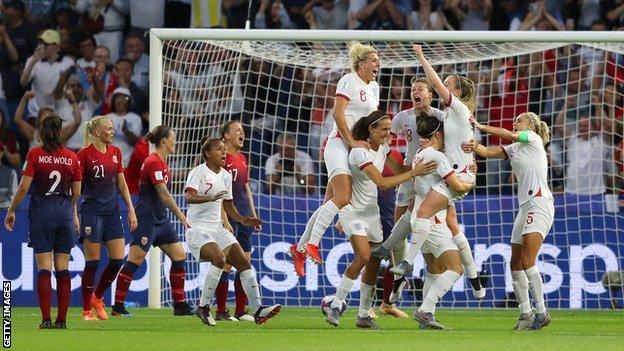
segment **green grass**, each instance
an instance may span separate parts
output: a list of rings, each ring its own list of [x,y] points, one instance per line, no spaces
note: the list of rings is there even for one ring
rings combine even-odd
[[[318,309],[286,308],[274,319],[261,326],[246,322],[219,322],[216,327],[206,327],[195,317],[174,317],[171,310],[133,309],[134,316],[130,318],[112,318],[108,321],[85,322],[80,319],[80,309],[72,307],[68,321],[68,330],[36,330],[41,317],[37,308],[13,308],[12,313],[12,348],[18,350],[182,350],[186,351],[195,350],[287,350],[291,351],[308,350],[437,350],[502,350],[506,351],[517,350],[558,350],[562,351],[579,350],[624,350],[624,313],[620,311],[550,311],[553,321],[550,326],[539,332],[515,332],[511,330],[517,317],[516,310],[492,310],[448,309],[438,311],[437,316],[445,325],[455,328],[449,331],[420,331],[412,320],[398,320],[383,315],[378,319],[381,331],[357,330],[354,326],[356,308],[350,308],[342,319],[342,324],[338,329],[328,325]]]

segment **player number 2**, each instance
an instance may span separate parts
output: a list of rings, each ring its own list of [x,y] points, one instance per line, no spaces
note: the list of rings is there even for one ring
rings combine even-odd
[[[94,178],[103,178],[104,176],[104,169],[103,165],[96,165],[92,167],[95,172]]]
[[[55,170],[56,171],[52,171],[49,175],[49,179],[54,179],[52,186],[50,188],[46,194],[47,195],[55,194],[54,193],[59,184],[61,179],[61,175],[60,172]]]

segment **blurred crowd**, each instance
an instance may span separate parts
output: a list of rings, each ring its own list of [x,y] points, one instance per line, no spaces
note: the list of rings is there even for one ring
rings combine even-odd
[[[253,0],[183,0],[6,0],[1,2],[0,43],[0,207],[7,203],[18,181],[19,171],[29,148],[38,143],[37,123],[46,113],[55,112],[62,118],[68,148],[75,150],[82,148],[83,123],[96,114],[110,115],[115,129],[115,143],[122,149],[130,190],[136,192],[141,161],[149,152],[143,136],[148,130],[149,27],[244,28],[249,14],[251,28],[348,29],[387,30],[620,30],[624,28],[624,0],[548,0],[528,1],[506,0]],[[325,183],[321,158],[324,139],[331,127],[334,86],[344,71],[317,69],[240,56],[231,51],[202,42],[169,41],[164,43],[164,120],[181,131],[181,155],[194,155],[199,149],[195,142],[205,135],[216,135],[219,125],[232,118],[240,119],[246,127],[253,183],[257,190],[275,194],[313,194]],[[537,53],[468,64],[453,64],[436,67],[442,74],[465,73],[478,84],[478,120],[510,128],[515,115],[529,110],[537,113],[552,126],[553,142],[548,146],[553,190],[579,194],[597,194],[622,190],[624,146],[622,139],[624,64],[623,54],[597,47],[569,45]],[[380,75],[382,108],[392,115],[411,106],[409,79],[419,71],[409,68],[385,68]],[[480,161],[479,191],[511,192],[512,180],[507,162]],[[181,182],[196,159],[179,157],[172,162]],[[400,136],[393,144],[401,151],[406,136]],[[497,145],[500,141],[491,136],[482,142]]]

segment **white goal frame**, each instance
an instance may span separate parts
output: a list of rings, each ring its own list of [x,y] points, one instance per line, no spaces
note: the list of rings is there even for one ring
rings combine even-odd
[[[345,30],[273,30],[239,29],[172,29],[154,28],[150,30],[149,105],[150,116],[149,123],[149,130],[162,123],[162,97],[163,89],[162,58],[163,40],[216,40],[287,41],[316,42],[321,41],[344,42],[354,40],[369,42],[505,42],[544,42],[578,43],[587,42],[620,43],[624,42],[624,31],[611,31],[605,32],[583,31],[578,32],[562,31],[367,31]],[[153,247],[149,254],[148,265],[149,282],[148,295],[148,308],[161,308],[161,269],[162,255],[160,249]]]

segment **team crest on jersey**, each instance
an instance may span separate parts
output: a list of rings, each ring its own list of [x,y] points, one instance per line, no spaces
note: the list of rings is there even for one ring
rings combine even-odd
[[[367,100],[366,92],[364,90],[360,90],[360,99],[363,103],[364,102]]]
[[[92,231],[92,228],[89,226],[88,226],[84,228],[84,231],[85,235],[90,235]]]
[[[116,155],[113,155],[112,159],[115,164],[119,163],[118,162],[118,159]]]
[[[141,239],[141,245],[143,245],[143,246],[147,245],[148,241],[148,237],[144,236]]]

